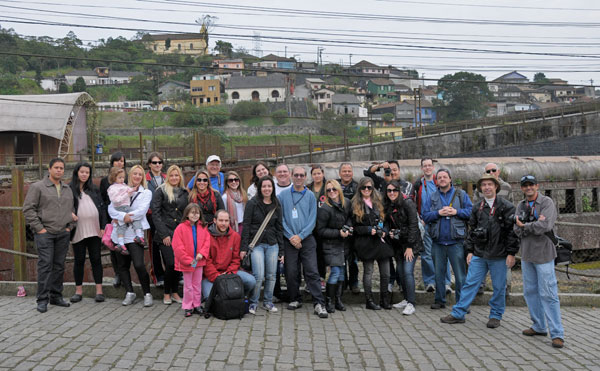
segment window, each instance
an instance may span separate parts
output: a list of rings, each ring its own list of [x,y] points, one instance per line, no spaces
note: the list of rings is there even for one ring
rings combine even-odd
[[[253,91],[251,94],[252,100],[255,101],[259,101],[260,97],[259,92],[257,91]]]
[[[330,98],[330,94],[327,94],[327,98]]]
[[[178,44],[178,50],[181,50],[181,44]]]
[[[210,103],[211,98],[209,97],[207,97],[206,100],[207,103]]]
[[[215,86],[209,86],[208,89],[208,91],[215,91]]]
[[[331,108],[331,104],[326,105],[329,107],[327,108]]]
[[[231,99],[239,99],[239,93],[237,92],[233,92],[231,97],[233,98]]]
[[[190,43],[189,48],[191,50],[195,49],[193,47],[193,43]]]
[[[204,103],[204,98],[199,98],[199,100],[201,104]]]
[[[154,51],[158,50],[157,49],[157,44],[154,44],[153,47]]]
[[[218,97],[215,97],[214,100],[214,102],[218,102]]]
[[[193,98],[193,104],[196,105],[197,103],[197,99],[195,98]]]
[[[273,90],[271,94],[271,97],[274,98],[279,98],[280,96],[279,91],[275,90]]]

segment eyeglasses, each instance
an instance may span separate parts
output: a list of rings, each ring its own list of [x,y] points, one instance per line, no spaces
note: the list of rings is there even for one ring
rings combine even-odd
[[[292,175],[294,176],[292,177],[299,178],[303,178],[307,176],[305,174],[297,173]]]
[[[206,178],[198,178],[197,177],[196,182],[200,183],[203,182],[208,183],[209,180]]]
[[[151,161],[151,164],[155,165],[162,164],[163,164],[163,161]]]
[[[397,193],[400,191],[397,189],[387,189],[387,193]]]
[[[337,192],[337,189],[333,188],[329,188],[327,189],[326,190],[327,193]]]
[[[498,169],[496,168],[491,169],[486,170],[484,171],[488,174],[497,172]]]
[[[238,178],[231,178],[227,180],[228,183],[239,182],[240,182],[240,179]]]
[[[371,190],[374,188],[371,186],[363,186],[359,189],[362,190]]]

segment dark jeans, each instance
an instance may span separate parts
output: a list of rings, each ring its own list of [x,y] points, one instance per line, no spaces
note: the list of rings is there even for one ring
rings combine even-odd
[[[172,246],[167,246],[161,243],[160,245],[160,249],[165,268],[164,281],[164,294],[169,295],[173,293],[177,293],[179,285],[179,274],[174,268],[174,254]]]
[[[64,231],[57,234],[47,232],[43,234],[35,234],[34,239],[38,254],[37,273],[38,277],[37,302],[47,302],[51,299],[62,297],[65,258],[68,250],[70,238],[70,232]]]
[[[148,234],[148,240],[147,242],[150,250],[151,258],[151,275],[155,284],[158,281],[164,280],[164,269],[162,264],[160,248],[160,241],[154,241],[155,227],[150,214],[147,217],[150,226],[150,230]]]
[[[301,301],[299,273],[299,263],[300,261],[304,269],[304,277],[306,285],[313,298],[313,303],[324,305],[325,301],[321,290],[320,279],[317,266],[316,247],[315,238],[311,235],[302,240],[302,249],[295,249],[287,239],[284,242],[284,250],[287,288],[288,288],[289,301]]]
[[[317,264],[319,276],[322,278],[326,278],[327,266],[324,257],[324,255],[322,243],[319,239],[315,238],[317,245],[316,249],[317,259]]]
[[[384,258],[380,259],[377,259],[377,262],[380,274],[380,292],[387,292],[387,289],[390,277],[390,270],[389,258]],[[363,281],[364,291],[366,295],[372,295],[372,277],[374,270],[374,264],[375,260],[364,260],[363,263],[364,272],[363,273]]]
[[[83,282],[84,271],[86,252],[86,248],[89,255],[89,258],[93,274],[95,284],[102,284],[103,271],[101,259],[101,241],[100,237],[88,237],[72,245],[74,254],[74,267],[73,265],[74,277],[76,286],[81,286]]]
[[[123,286],[126,288],[127,292],[133,292],[133,287],[131,279],[130,270],[131,263],[133,262],[134,267],[143,290],[144,294],[150,293],[150,279],[144,263],[144,248],[135,243],[131,243],[126,245],[130,255],[117,254],[117,258],[119,265],[119,274],[121,278]]]
[[[414,256],[412,261],[408,261],[402,256],[396,258],[396,276],[402,289],[403,294],[406,301],[411,304],[415,305],[416,301],[415,286],[414,269],[417,257],[418,256]]]

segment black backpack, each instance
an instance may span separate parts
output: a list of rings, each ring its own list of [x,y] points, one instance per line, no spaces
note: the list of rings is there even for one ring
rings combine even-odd
[[[208,318],[212,314],[217,318],[225,320],[237,318],[242,319],[245,313],[244,287],[241,278],[235,274],[224,274],[218,276],[214,281],[213,286],[205,304],[205,317]]]

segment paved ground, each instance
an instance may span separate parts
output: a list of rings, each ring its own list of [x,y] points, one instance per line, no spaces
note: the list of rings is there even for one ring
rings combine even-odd
[[[366,311],[363,306],[353,305],[345,312],[337,312],[328,319],[317,319],[308,305],[294,312],[285,310],[270,315],[261,310],[257,316],[247,316],[242,320],[223,321],[212,318],[207,320],[197,315],[186,319],[175,305],[165,306],[161,303],[149,308],[143,308],[139,299],[133,307],[124,307],[115,298],[97,305],[89,298],[68,308],[49,307],[47,314],[37,314],[33,298],[0,297],[0,369],[55,369],[82,370],[129,369],[168,370],[187,369],[199,370],[278,369],[374,369],[421,369],[492,370],[513,369],[600,370],[600,309],[586,308],[563,308],[563,319],[566,330],[566,347],[561,350],[552,349],[548,337],[527,338],[519,333],[529,325],[527,309],[523,307],[509,307],[501,327],[493,330],[485,328],[488,309],[483,306],[473,307],[465,325],[443,325],[438,318],[448,311],[434,311],[419,305],[416,314],[407,318],[398,311]]]

